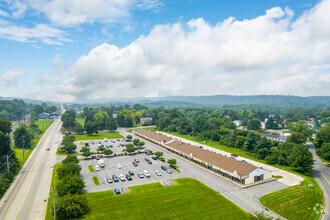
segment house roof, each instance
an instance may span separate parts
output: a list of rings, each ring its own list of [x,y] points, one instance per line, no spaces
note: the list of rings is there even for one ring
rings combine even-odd
[[[258,167],[239,161],[235,159],[218,154],[215,153],[189,144],[178,141],[174,141],[166,145],[175,149],[188,155],[192,154],[192,156],[211,164],[220,168],[227,171],[233,173],[235,169],[237,173],[242,176],[243,175],[247,175],[251,173],[253,171],[258,168]]]
[[[147,136],[147,137],[160,143],[164,142],[168,142],[174,139],[172,139],[172,138],[159,133],[156,133],[156,132],[144,129],[138,129],[140,130],[136,130],[135,132],[142,135]]]

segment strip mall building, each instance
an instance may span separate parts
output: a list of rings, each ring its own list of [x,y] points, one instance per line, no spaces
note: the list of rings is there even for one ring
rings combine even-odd
[[[166,149],[167,150],[195,163],[208,169],[241,185],[246,186],[264,182],[273,179],[270,171],[254,166],[254,165],[243,162],[237,160],[196,146],[176,140],[163,134],[144,129],[134,130],[135,135],[136,135]]]

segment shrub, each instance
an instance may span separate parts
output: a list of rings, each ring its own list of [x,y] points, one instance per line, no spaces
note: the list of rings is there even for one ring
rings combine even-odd
[[[57,203],[56,210],[57,214],[62,217],[67,219],[70,218],[75,218],[81,216],[86,213],[89,209],[88,207],[88,203],[86,197],[83,195],[73,194],[67,194],[60,198],[59,198]]]

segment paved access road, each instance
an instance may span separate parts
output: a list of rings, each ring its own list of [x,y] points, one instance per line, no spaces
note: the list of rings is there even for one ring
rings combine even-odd
[[[62,122],[57,118],[45,133],[17,176],[12,184],[3,197],[0,202],[0,219],[3,220],[22,219],[27,220],[31,219],[32,220],[44,219],[50,187],[53,168],[56,158],[56,150],[62,140],[62,136],[60,130]],[[47,146],[50,146],[50,151],[46,150]]]
[[[312,174],[314,178],[321,188],[324,194],[325,202],[325,213],[322,217],[322,219],[326,220],[330,219],[330,200],[329,202],[330,196],[330,168],[323,164],[322,162],[316,154],[316,152],[313,144],[307,144],[308,148],[313,155],[313,159],[315,160],[314,166],[312,170]]]

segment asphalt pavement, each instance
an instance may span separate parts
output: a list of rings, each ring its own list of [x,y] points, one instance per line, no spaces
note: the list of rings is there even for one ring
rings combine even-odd
[[[0,219],[3,220],[20,219],[24,220],[28,219],[35,220],[44,219],[46,210],[52,174],[53,168],[56,158],[56,150],[60,143],[62,136],[60,130],[62,122],[57,118],[45,133],[16,177],[10,187],[0,201]],[[50,145],[50,151],[45,149]]]
[[[312,171],[312,175],[321,188],[323,192],[325,201],[324,209],[325,213],[323,214],[321,219],[324,220],[329,220],[330,218],[330,200],[329,202],[330,196],[330,168],[322,163],[322,162],[316,154],[315,148],[313,144],[307,144],[307,146],[310,151],[313,155],[313,158],[315,162]]]

